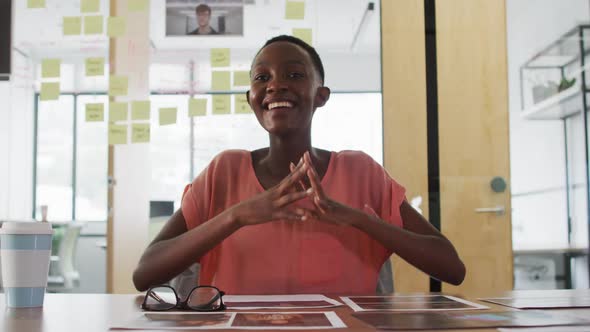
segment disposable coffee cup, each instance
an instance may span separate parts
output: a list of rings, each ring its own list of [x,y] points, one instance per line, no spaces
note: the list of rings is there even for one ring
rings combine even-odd
[[[2,268],[2,276],[6,302],[6,306],[11,308],[42,307],[47,284],[51,251],[52,237],[53,232],[50,223],[32,222],[5,222],[0,229],[0,252]]]

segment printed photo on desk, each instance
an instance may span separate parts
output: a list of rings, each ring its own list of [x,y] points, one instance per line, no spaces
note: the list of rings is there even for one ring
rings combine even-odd
[[[438,311],[459,310],[482,309],[488,309],[488,307],[459,298],[445,295],[430,295],[408,296],[396,295],[394,296],[365,296],[341,297],[342,300],[355,311],[418,311]]]
[[[137,330],[164,329],[168,330],[207,329],[245,329],[260,330],[271,329],[275,330],[310,329],[345,328],[346,326],[335,312],[238,312],[228,313],[168,312],[160,313],[145,313],[136,319],[125,324],[111,327],[110,330]]]
[[[585,296],[565,295],[558,297],[539,297],[521,298],[517,297],[507,298],[483,298],[479,300],[519,309],[550,308],[581,308],[590,307],[590,296]]]
[[[295,295],[226,295],[224,298],[224,303],[228,309],[239,310],[270,309],[284,308],[295,309],[326,308],[331,307],[342,306],[343,304],[335,300],[329,298],[323,295],[315,294],[306,295],[300,294]]]
[[[243,12],[244,0],[166,0],[166,36],[189,36],[193,37],[206,36],[243,36]]]

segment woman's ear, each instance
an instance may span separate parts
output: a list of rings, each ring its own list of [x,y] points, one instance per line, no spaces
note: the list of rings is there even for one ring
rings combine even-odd
[[[315,108],[324,106],[329,99],[330,95],[331,92],[329,88],[324,86],[320,86],[317,90],[315,98]]]
[[[252,107],[251,102],[250,104],[249,91],[250,90],[246,91],[246,93],[247,101],[250,106],[251,107]]]

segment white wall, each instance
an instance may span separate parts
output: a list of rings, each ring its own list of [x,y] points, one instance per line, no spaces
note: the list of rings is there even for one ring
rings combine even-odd
[[[13,73],[10,82],[0,82],[0,157],[0,206],[0,220],[31,219],[32,205],[33,145],[34,98],[33,81],[33,69],[29,59],[17,52],[13,52]]]

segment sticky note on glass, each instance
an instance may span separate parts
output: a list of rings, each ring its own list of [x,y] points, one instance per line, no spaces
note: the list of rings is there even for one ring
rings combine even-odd
[[[128,77],[126,76],[119,75],[109,76],[109,96],[123,96],[127,95],[128,87]]]
[[[51,78],[60,77],[60,70],[61,60],[59,59],[43,59],[42,62],[42,78]]]
[[[122,144],[126,144],[127,140],[127,125],[120,125],[110,124],[108,130],[108,145]]]
[[[100,8],[100,4],[99,0],[81,0],[81,12],[84,13],[91,13],[98,12]]]
[[[110,38],[120,37],[124,35],[126,31],[126,21],[125,17],[109,17],[107,21],[107,33]]]
[[[301,1],[287,1],[286,4],[286,12],[285,19],[299,20],[303,20],[304,18],[305,6],[305,2]]]
[[[81,17],[77,16],[73,17],[63,17],[63,34],[66,35],[80,35],[81,33]]]
[[[312,29],[300,28],[294,28],[292,32],[292,35],[306,42],[307,44],[312,45]]]
[[[45,0],[28,0],[27,3],[27,7],[30,8],[45,8]]]
[[[150,124],[148,123],[134,123],[132,125],[131,142],[134,143],[148,143],[150,140]]]
[[[231,106],[230,104],[231,100],[230,95],[213,95],[212,100],[212,113],[217,115],[220,114],[231,114]]]
[[[211,67],[229,67],[230,65],[230,49],[228,48],[214,48],[210,50],[210,53]]]
[[[133,12],[141,11],[145,11],[147,8],[148,0],[128,0],[128,11]]]
[[[113,122],[118,121],[126,121],[128,117],[128,104],[125,102],[111,102],[109,105],[109,121]]]
[[[88,103],[85,108],[86,122],[100,122],[104,121],[104,104],[102,103]]]
[[[234,71],[233,76],[233,85],[236,86],[249,86],[250,84],[250,75],[248,71]]]
[[[234,95],[234,104],[235,112],[233,113],[240,114],[246,114],[251,113],[251,109],[249,103],[248,105],[247,99],[245,94],[240,94],[238,95]]]
[[[132,120],[149,120],[150,118],[150,109],[151,105],[150,101],[145,100],[147,101],[132,101],[131,106],[131,111],[132,115],[131,116]]]
[[[206,114],[207,103],[207,99],[203,98],[190,98],[189,101],[189,115],[190,117],[195,116],[205,116]]]
[[[88,35],[95,34],[102,34],[103,32],[103,16],[101,15],[97,15],[93,16],[85,16],[84,19],[84,34]]]
[[[86,76],[103,76],[104,74],[104,63],[105,59],[102,57],[98,57],[94,58],[87,58],[85,61],[85,68]]]
[[[160,108],[159,111],[159,123],[161,126],[175,124],[177,119],[177,108]]]
[[[59,98],[60,92],[60,87],[59,82],[44,82],[42,83],[41,84],[40,99],[41,101],[52,100],[56,100]]]
[[[212,90],[215,91],[227,91],[231,89],[230,82],[230,72],[228,71],[213,71],[212,74]]]

